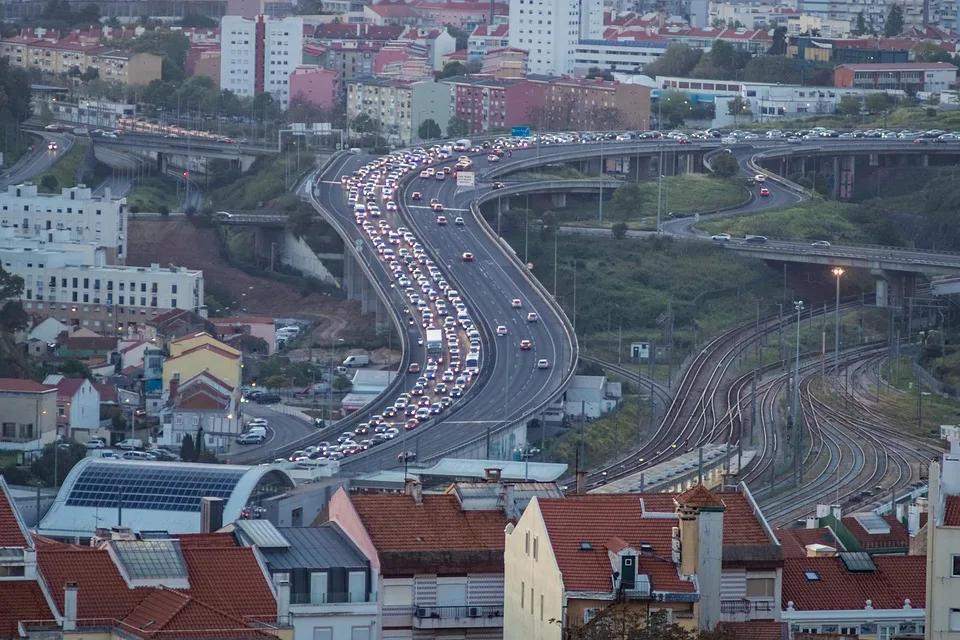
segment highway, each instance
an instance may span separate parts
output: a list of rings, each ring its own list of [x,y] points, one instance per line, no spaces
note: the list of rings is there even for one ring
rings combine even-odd
[[[34,144],[34,149],[26,154],[14,165],[0,176],[0,188],[28,181],[45,172],[65,154],[73,146],[74,140],[73,135],[47,132],[35,132],[43,140]],[[54,150],[48,150],[48,144],[52,142],[56,143],[58,148]]]

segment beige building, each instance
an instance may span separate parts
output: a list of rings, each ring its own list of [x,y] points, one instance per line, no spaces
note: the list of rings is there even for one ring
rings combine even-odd
[[[927,522],[926,613],[926,639],[931,640],[960,640],[960,431],[955,427],[941,427],[942,434],[949,445],[949,450],[943,454],[941,461],[931,462],[929,469],[929,514]]]
[[[53,385],[45,385],[29,380],[6,378],[0,378],[0,450],[35,451],[55,438],[57,418],[57,387]]]
[[[719,622],[776,620],[783,562],[782,550],[746,488],[715,494],[698,485],[680,494],[597,494],[533,500],[515,525],[506,527],[504,563],[504,628],[514,630],[512,637],[528,640],[560,640],[568,629],[595,623],[611,612],[610,605],[621,604],[630,612],[646,616],[659,611],[670,621],[691,629],[712,629]]]
[[[130,85],[146,85],[155,80],[161,79],[162,57],[148,53],[136,53],[113,49],[114,50],[104,50],[92,56],[92,67],[98,69],[101,80],[118,82]]]
[[[429,81],[411,81],[387,78],[364,77],[351,79],[347,83],[347,115],[351,122],[363,113],[368,116],[378,125],[377,133],[393,144],[409,144],[417,141],[420,124],[429,119],[434,120],[444,132],[450,119],[451,88],[448,83]]]
[[[77,70],[83,72],[90,68],[96,69],[103,80],[119,82],[123,84],[144,85],[161,77],[161,58],[153,54],[128,52],[101,46],[95,43],[64,39],[60,40],[40,39],[28,36],[19,36],[12,38],[0,40],[0,53],[8,58],[13,66],[58,74]]]

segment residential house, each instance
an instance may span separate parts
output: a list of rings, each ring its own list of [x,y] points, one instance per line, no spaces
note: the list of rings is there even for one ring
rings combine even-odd
[[[98,70],[100,79],[105,81],[116,82],[127,85],[146,85],[155,80],[161,80],[161,69],[162,57],[154,54],[141,52],[133,52],[116,49],[103,48],[92,57],[92,67]]]
[[[645,130],[650,128],[650,106],[651,90],[647,86],[598,79],[564,77],[558,78],[528,75],[528,80],[544,84],[544,98],[543,109],[535,112],[533,124],[552,130],[571,128],[575,130],[600,129],[612,129]]]
[[[567,416],[584,418],[595,419],[618,407],[622,397],[621,383],[608,381],[605,376],[589,376],[577,375],[573,377],[564,395],[564,410]]]
[[[585,625],[616,601],[644,615],[663,610],[672,621],[691,629],[712,629],[719,621],[775,620],[783,559],[777,541],[746,487],[714,494],[698,484],[680,494],[596,494],[532,500],[515,526],[506,529],[505,556],[505,625],[520,636],[537,640],[562,637],[566,629]]]
[[[41,384],[33,381],[9,378],[0,378],[0,450],[36,451],[44,445],[53,442],[56,436],[57,414],[57,386]]]
[[[887,640],[902,634],[925,634],[926,576],[927,558],[919,556],[870,555],[865,552],[840,552],[831,556],[788,558],[784,560],[781,620],[790,626],[791,637],[798,633],[852,637],[873,637],[879,640]]]
[[[275,323],[273,319],[268,317],[252,317],[214,318],[210,320],[214,327],[215,335],[222,340],[228,340],[231,335],[249,335],[253,337],[262,339],[267,344],[268,354],[272,354],[275,349]]]
[[[456,40],[448,31],[446,27],[441,28],[411,28],[404,34],[403,39],[420,44],[427,48],[427,55],[434,71],[442,71],[444,57],[456,51]]]
[[[507,47],[500,48],[488,50],[483,60],[480,75],[497,80],[519,80],[524,78],[527,74],[528,51]]]
[[[75,431],[80,430],[88,432],[99,429],[100,413],[100,400],[99,393],[92,383],[84,378],[61,378],[55,383],[57,390],[57,423],[58,433],[64,437],[76,438]]]
[[[328,109],[333,109],[340,94],[338,72],[318,65],[301,65],[294,69],[289,78],[291,105],[302,104]]]
[[[169,383],[167,407],[160,411],[161,431],[156,441],[159,445],[180,447],[184,436],[189,434],[195,441],[202,430],[205,445],[209,450],[217,452],[225,451],[242,430],[239,409],[239,392],[236,386],[228,384],[205,369],[188,379],[171,379]]]
[[[4,579],[0,583],[0,636],[7,638],[53,636],[67,640],[97,637],[149,640],[159,637],[224,637],[293,640],[288,608],[289,584],[272,585],[254,549],[238,546],[229,534],[184,535],[172,538],[161,531],[136,535],[128,529],[100,530],[94,546],[86,547],[30,536],[4,482],[0,477],[0,546],[4,547]]]
[[[390,78],[369,77],[348,79],[347,86],[347,116],[351,121],[361,114],[369,115],[379,125],[381,134],[390,140],[405,144],[419,140],[419,126],[428,119],[433,120],[444,130],[451,116],[450,85],[432,80],[415,81]]]
[[[315,527],[276,527],[267,519],[236,521],[234,532],[240,543],[257,549],[274,584],[285,581],[290,583],[290,622],[296,638],[304,637],[319,640],[373,640],[377,638],[379,577],[369,558],[355,545],[337,524],[329,523]]]
[[[170,342],[167,346],[169,354],[163,364],[163,389],[169,391],[171,380],[177,379],[182,383],[205,371],[231,387],[238,387],[241,381],[241,352],[221,342],[206,332],[182,336]]]
[[[482,62],[489,51],[493,49],[501,49],[509,45],[509,23],[502,23],[497,25],[482,24],[477,26],[471,34],[468,40],[467,61],[472,61]]]
[[[505,2],[488,3],[484,2],[462,1],[464,2],[421,2],[416,5],[416,10],[426,23],[436,25],[451,25],[470,34],[478,25],[489,23],[490,14],[493,13],[494,19],[494,24],[506,20],[509,14],[509,8]]]
[[[219,43],[198,43],[192,44],[186,55],[185,64],[185,77],[199,76],[208,78],[214,82],[215,86],[219,88],[220,83],[221,51]]]
[[[931,462],[929,469],[929,514],[926,526],[926,600],[925,630],[931,640],[957,640],[960,636],[960,436],[955,427],[941,427],[948,448],[940,460]]]
[[[205,332],[212,335],[216,333],[213,323],[208,319],[193,311],[182,309],[172,309],[154,317],[146,323],[149,330],[145,336],[140,336],[141,339],[150,340],[156,339],[157,346],[162,348],[169,342],[180,337],[201,332]]]
[[[110,354],[117,349],[117,339],[110,337],[79,337],[71,336],[61,341],[58,351],[58,355],[63,358],[104,362],[108,361]]]
[[[47,317],[31,328],[28,334],[28,340],[38,340],[48,344],[54,344],[61,334],[68,331],[68,326],[52,317]]]
[[[412,7],[406,4],[400,3],[383,3],[379,4],[366,4],[363,9],[364,21],[379,27],[387,26],[414,25],[419,23],[421,19],[419,13]]]
[[[492,484],[482,489],[480,496],[471,486],[457,487],[442,495],[423,495],[419,481],[408,480],[404,495],[350,495],[339,489],[318,521],[336,523],[371,562],[371,567],[381,575],[377,597],[382,628],[391,630],[392,637],[434,639],[451,637],[504,638],[504,574],[503,531],[508,521],[519,516],[527,500],[536,495],[558,496],[555,485],[535,485],[527,490],[523,484]]]
[[[131,367],[139,368],[143,367],[145,354],[150,349],[154,348],[154,344],[145,340],[128,340],[120,339],[117,351],[119,355],[119,365],[122,370]]]

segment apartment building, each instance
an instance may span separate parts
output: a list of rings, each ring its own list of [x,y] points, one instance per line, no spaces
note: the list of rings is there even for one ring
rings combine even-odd
[[[834,83],[836,87],[882,90],[894,90],[937,93],[947,90],[956,85],[958,68],[951,63],[941,62],[927,63],[917,62],[912,63],[847,64],[836,66],[834,74]]]
[[[261,15],[251,19],[235,16],[224,16],[221,21],[221,46],[220,85],[222,89],[228,89],[242,97],[251,97],[266,92],[271,94],[283,108],[288,108],[290,99],[290,75],[302,64],[303,34],[303,20],[297,16],[274,20]]]
[[[509,0],[509,46],[529,51],[529,68],[531,73],[558,76],[573,74],[576,46],[580,40],[603,40],[603,4],[601,0],[551,0],[544,2],[529,0]]]
[[[339,93],[339,72],[316,65],[303,65],[294,69],[289,78],[291,100],[291,104],[307,104],[323,108],[332,109],[336,103]]]
[[[941,431],[948,447],[940,460],[931,462],[929,469],[929,514],[926,527],[927,544],[926,553],[926,609],[925,622],[927,637],[931,640],[957,640],[960,636],[960,435],[955,427],[942,427]]]
[[[599,129],[603,130],[622,129],[645,130],[650,128],[650,88],[639,84],[631,84],[593,79],[566,77],[558,78],[529,75],[528,79],[543,86],[544,93],[543,110],[535,116],[533,123],[542,129],[553,130],[565,129],[582,130]]]
[[[102,46],[94,42],[82,42],[72,37],[59,40],[48,38],[37,38],[25,35],[0,40],[0,53],[8,58],[12,66],[57,74],[75,71],[84,72],[91,68],[97,71],[101,80],[117,82],[127,85],[144,85],[161,78],[161,57],[148,53],[129,52]]]
[[[466,76],[454,76],[440,81],[451,87],[451,115],[467,122],[471,133],[479,133],[497,129],[508,129],[513,126],[529,124],[539,108],[544,106],[545,92],[543,84],[532,82],[524,78],[519,79],[497,80]]]
[[[493,11],[494,25],[508,16],[508,11],[503,2],[481,2],[465,1],[463,2],[421,2],[416,5],[416,10],[424,22],[436,25],[450,25],[470,33],[479,25],[489,23],[490,15]]]
[[[35,451],[54,441],[57,427],[57,387],[53,385],[44,385],[31,380],[0,378],[0,450]]]
[[[0,193],[0,228],[11,227],[15,237],[42,240],[53,243],[55,230],[66,230],[70,241],[90,244],[104,249],[107,264],[124,264],[127,253],[127,211],[125,198],[112,198],[108,188],[102,196],[94,196],[90,188],[83,186],[62,189],[59,195],[39,193],[37,186],[30,183],[9,186]]]
[[[241,380],[242,368],[241,352],[221,342],[207,333],[198,333],[183,336],[167,343],[168,355],[163,364],[163,387],[170,397],[176,397],[179,385],[183,384],[200,374],[206,372],[223,384],[230,387],[220,389],[239,399],[239,384]]]
[[[501,49],[509,45],[509,23],[502,23],[494,25],[482,24],[477,26],[471,34],[468,40],[467,55],[468,62],[482,62],[485,57],[490,50]]]
[[[397,144],[409,144],[419,141],[418,129],[424,121],[432,118],[444,131],[452,115],[451,110],[450,87],[447,83],[430,80],[416,81],[387,78],[363,77],[347,80],[347,116],[351,121],[361,114],[365,114],[378,124],[378,134]]]

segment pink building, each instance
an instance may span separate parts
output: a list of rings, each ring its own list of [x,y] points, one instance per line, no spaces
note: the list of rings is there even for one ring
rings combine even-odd
[[[450,24],[458,28],[472,32],[477,25],[488,23],[491,9],[491,4],[487,2],[422,2],[416,5],[416,10],[425,22],[440,25]],[[509,7],[507,3],[494,2],[492,8],[495,15],[505,16],[509,15]]]
[[[220,76],[221,54],[220,45],[213,43],[205,43],[203,44],[194,44],[187,52],[185,60],[185,76],[190,77],[195,75],[207,77],[213,80],[216,86],[220,87]]]
[[[303,65],[294,69],[289,78],[290,88],[290,100],[291,104],[303,103],[325,108],[332,108],[336,101],[339,79],[339,72],[316,65]]]
[[[472,134],[484,132],[494,129],[505,129],[529,124],[531,110],[545,105],[546,85],[521,79],[513,80],[497,80],[474,77],[456,76],[442,81],[454,85],[454,110],[451,116],[463,119],[468,123]]]
[[[217,337],[229,342],[230,336],[245,334],[261,338],[267,343],[269,353],[273,354],[275,347],[275,324],[273,319],[268,317],[228,317],[224,318],[211,318],[210,321],[214,324]],[[291,75],[291,94],[294,94],[292,81],[295,76]]]

